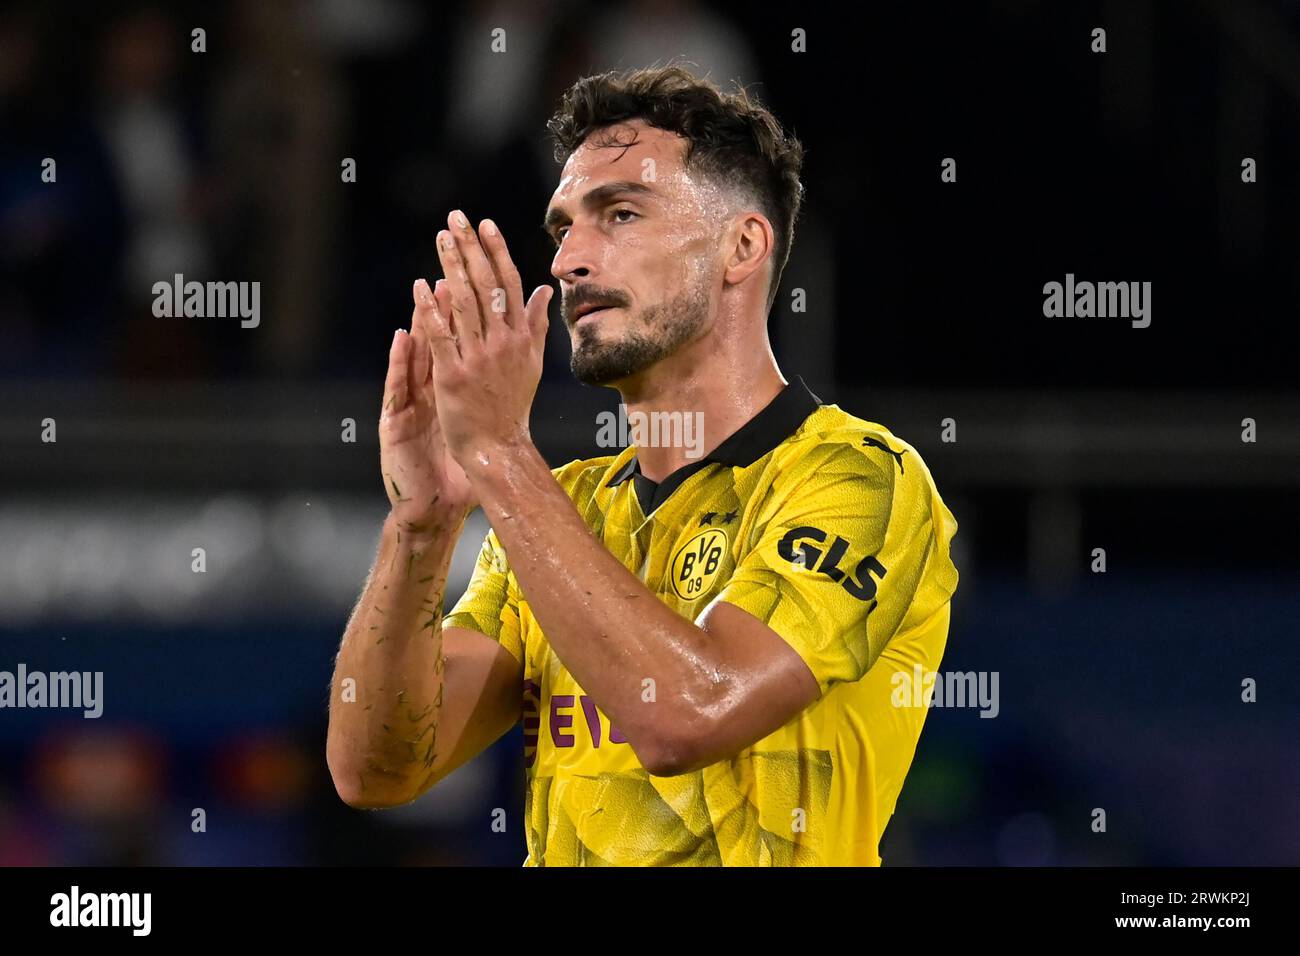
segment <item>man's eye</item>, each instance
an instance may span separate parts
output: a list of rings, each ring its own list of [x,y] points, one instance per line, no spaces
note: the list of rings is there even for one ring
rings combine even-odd
[[[569,227],[562,227],[556,230],[553,238],[556,246],[561,246]],[[624,208],[624,209],[613,210],[612,215],[615,217],[625,215],[636,218],[640,218],[640,214],[633,210]],[[618,220],[624,223],[631,221],[630,219]]]

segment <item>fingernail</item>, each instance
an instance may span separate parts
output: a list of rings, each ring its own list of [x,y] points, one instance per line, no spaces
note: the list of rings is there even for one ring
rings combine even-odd
[[[497,228],[491,219],[484,219],[481,224],[482,230],[486,235],[495,237],[498,233]]]
[[[469,223],[466,217],[462,211],[458,210],[453,213],[453,218],[457,225],[463,228],[468,228]]]
[[[440,234],[440,242],[444,250],[451,250],[454,246],[454,241],[450,233],[444,232]]]
[[[427,281],[423,278],[417,280],[417,290],[422,302],[426,305],[432,304],[432,296]]]

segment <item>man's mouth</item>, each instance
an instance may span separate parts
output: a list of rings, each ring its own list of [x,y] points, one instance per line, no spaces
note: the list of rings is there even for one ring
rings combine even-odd
[[[616,306],[585,306],[576,312],[574,323],[575,325],[587,318],[597,316],[606,311],[616,308]]]

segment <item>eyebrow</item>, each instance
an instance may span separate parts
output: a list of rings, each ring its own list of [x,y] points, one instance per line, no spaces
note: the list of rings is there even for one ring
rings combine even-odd
[[[597,209],[619,196],[629,194],[640,196],[654,195],[655,190],[643,183],[635,181],[618,181],[604,184],[589,191],[582,197],[581,204],[585,209]],[[541,228],[550,237],[554,239],[553,230],[570,221],[569,216],[558,207],[553,207],[547,212]]]

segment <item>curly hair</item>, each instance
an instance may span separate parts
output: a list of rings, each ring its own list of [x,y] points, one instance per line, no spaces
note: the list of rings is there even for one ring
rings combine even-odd
[[[773,265],[766,307],[770,311],[791,249],[794,228],[803,200],[804,188],[800,179],[804,150],[801,142],[784,130],[774,116],[738,83],[736,93],[723,93],[710,80],[698,78],[684,68],[672,65],[598,74],[581,78],[564,93],[558,111],[546,122],[553,139],[555,160],[563,164],[591,133],[631,119],[643,119],[648,125],[678,134],[687,140],[685,166],[726,189],[740,188],[770,220],[774,235]]]

